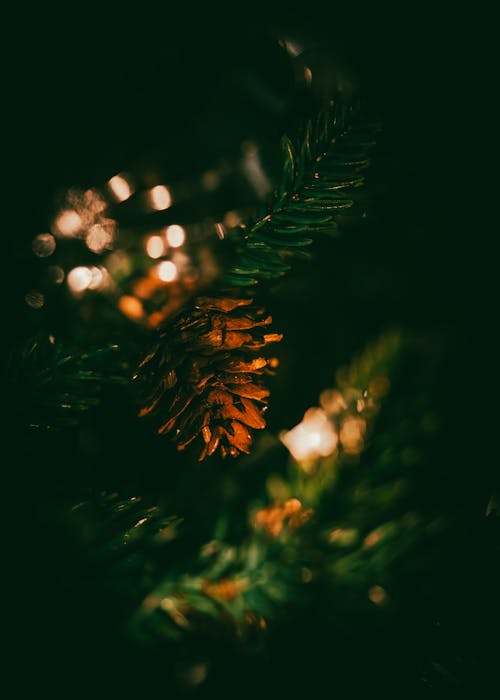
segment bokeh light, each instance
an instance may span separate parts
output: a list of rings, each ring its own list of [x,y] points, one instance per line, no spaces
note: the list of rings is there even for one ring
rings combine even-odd
[[[150,190],[149,195],[149,201],[151,208],[158,211],[167,209],[171,206],[172,198],[169,190],[166,186],[162,185],[157,185]]]
[[[370,601],[377,605],[381,605],[387,602],[387,594],[383,587],[379,585],[373,585],[368,591],[368,597]]]
[[[55,251],[56,245],[56,241],[53,235],[49,233],[38,234],[33,240],[32,243],[32,249],[34,253],[37,257],[44,258],[49,256]]]
[[[157,235],[152,235],[147,239],[146,246],[146,251],[149,257],[156,259],[161,257],[165,252],[165,244],[161,236]]]
[[[330,415],[336,415],[347,409],[347,404],[342,394],[338,390],[332,389],[325,389],[320,395],[320,403],[325,412]]]
[[[182,246],[185,240],[186,236],[185,230],[182,226],[174,224],[167,227],[166,232],[166,236],[168,244],[172,247],[178,247]]]
[[[25,300],[28,306],[34,309],[40,309],[44,306],[45,300],[44,294],[37,290],[31,290],[25,294]]]
[[[360,417],[350,416],[344,420],[340,429],[339,437],[344,451],[348,454],[358,454],[362,451],[364,444],[364,437],[366,429],[366,421]]]
[[[57,217],[54,223],[55,232],[63,237],[72,237],[78,234],[83,229],[83,222],[81,216],[73,209],[65,209]]]
[[[90,281],[88,285],[88,289],[95,290],[99,289],[102,285],[104,281],[104,272],[103,268],[97,267],[89,267],[91,277]]]
[[[68,286],[72,292],[77,294],[82,292],[87,289],[92,281],[92,271],[87,267],[79,266],[72,269],[67,276],[67,282]]]
[[[113,243],[114,221],[110,226],[103,223],[95,224],[89,228],[86,238],[86,245],[93,253],[101,253],[105,250],[111,248]]]
[[[114,197],[118,202],[122,202],[127,200],[133,194],[133,190],[130,183],[123,174],[119,174],[114,176],[108,181],[108,185]]]
[[[282,441],[289,450],[292,456],[298,461],[312,459],[319,457],[325,457],[333,454],[337,446],[338,440],[338,435],[325,412],[320,408],[311,408],[305,414],[303,420],[299,424],[289,431],[284,433],[280,437]]]
[[[144,315],[144,311],[143,306],[140,300],[133,296],[129,295],[124,295],[119,299],[118,306],[120,311],[130,319],[133,320],[140,320]]]
[[[170,261],[162,261],[158,266],[156,270],[157,275],[162,281],[166,282],[170,282],[174,281],[177,277],[178,273],[177,267],[174,262]]]
[[[235,210],[230,210],[224,215],[223,222],[224,226],[230,229],[240,225],[242,220],[240,215]]]

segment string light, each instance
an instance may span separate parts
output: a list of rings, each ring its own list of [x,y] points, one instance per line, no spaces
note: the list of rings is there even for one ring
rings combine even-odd
[[[164,210],[168,209],[171,205],[172,201],[171,195],[169,190],[166,186],[162,185],[157,185],[150,190],[149,195],[149,200],[151,208],[155,210]]]
[[[68,238],[85,238],[86,245],[92,252],[101,253],[106,249],[111,249],[116,229],[116,220],[106,217],[104,213],[107,207],[107,203],[101,194],[96,189],[89,189],[85,191],[75,188],[70,188],[65,195],[66,205],[60,212],[53,223],[53,231],[56,236]]]
[[[71,291],[76,294],[80,293],[87,289],[92,280],[92,271],[87,267],[79,266],[72,269],[67,276],[67,284]]]
[[[170,246],[175,248],[182,246],[185,240],[186,236],[185,230],[182,226],[174,224],[167,227],[166,231],[166,235],[167,241]]]
[[[113,241],[113,237],[114,221],[108,220],[112,222],[111,225],[106,225],[102,223],[96,224],[89,228],[86,238],[86,245],[93,253],[101,253],[105,250],[110,248]]]
[[[146,251],[149,257],[155,259],[160,258],[164,254],[165,250],[165,245],[163,239],[158,235],[153,235],[148,238],[146,244]]]
[[[162,281],[167,282],[171,282],[176,279],[178,274],[177,267],[172,261],[164,261],[158,265],[157,270],[157,275]]]
[[[132,320],[140,320],[144,315],[144,311],[143,306],[139,299],[133,296],[129,295],[124,295],[119,299],[118,306],[121,312],[125,315]]]
[[[88,285],[88,289],[94,290],[98,289],[102,286],[104,279],[103,269],[98,267],[89,268],[91,276],[90,281]]]
[[[76,212],[78,211],[67,209],[69,210],[63,210],[57,217],[54,223],[56,233],[63,237],[72,237],[79,233],[83,227],[82,217]]]
[[[289,450],[291,454],[297,461],[308,460],[320,457],[325,457],[333,454],[337,446],[338,440],[338,435],[324,410],[320,408],[310,408],[305,414],[303,420],[299,424],[289,431],[284,433],[280,437],[282,441]]]
[[[108,182],[108,186],[113,194],[115,198],[118,202],[122,202],[127,200],[133,194],[133,190],[130,184],[126,178],[122,175],[114,175]]]

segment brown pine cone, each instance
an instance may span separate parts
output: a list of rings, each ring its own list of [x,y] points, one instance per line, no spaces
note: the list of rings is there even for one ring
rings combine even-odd
[[[270,374],[278,362],[273,358],[265,358],[260,353],[269,343],[281,341],[282,335],[265,331],[273,319],[249,299],[198,297],[174,320],[161,331],[159,341],[139,366],[135,376],[144,386],[142,406],[139,416],[158,413],[163,421],[157,433],[174,433],[179,451],[184,449],[200,435],[203,445],[199,460],[213,454],[218,448],[223,457],[248,453],[252,442],[251,429],[263,429],[266,424],[263,414],[266,409],[269,390],[264,386],[261,378],[264,373]]]

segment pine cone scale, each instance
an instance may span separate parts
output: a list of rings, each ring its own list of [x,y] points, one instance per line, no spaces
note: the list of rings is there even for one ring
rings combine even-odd
[[[219,451],[223,457],[249,453],[252,442],[251,429],[263,429],[266,424],[264,417],[269,391],[259,378],[265,373],[271,374],[276,361],[255,353],[280,340],[281,334],[265,331],[272,322],[271,316],[249,299],[198,297],[180,316],[161,331],[160,340],[139,366],[135,377],[144,387],[143,404],[138,415],[163,414],[163,420],[158,430],[159,434],[171,433],[175,439],[179,450],[183,450],[199,438],[202,446],[200,460]]]

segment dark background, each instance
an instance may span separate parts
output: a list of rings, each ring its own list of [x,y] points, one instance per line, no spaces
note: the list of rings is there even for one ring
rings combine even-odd
[[[233,677],[216,679],[215,688],[244,680],[250,694],[260,688],[286,693],[328,682],[331,691],[374,687],[378,689],[489,688],[494,678],[494,648],[486,638],[497,622],[494,550],[489,530],[477,524],[498,482],[491,455],[496,449],[486,418],[493,412],[485,400],[485,367],[496,367],[486,329],[490,324],[491,292],[485,283],[485,236],[478,220],[483,208],[476,195],[477,179],[483,177],[486,122],[482,116],[484,94],[480,82],[485,68],[474,47],[480,37],[466,17],[402,8],[399,14],[332,9],[316,18],[292,13],[236,21],[156,15],[151,8],[138,9],[130,19],[77,10],[72,18],[33,17],[10,25],[15,38],[3,71],[9,90],[6,133],[9,224],[5,237],[4,280],[9,301],[5,308],[8,341],[24,336],[37,321],[22,301],[32,273],[25,246],[50,218],[56,193],[74,184],[90,186],[123,169],[139,169],[153,162],[173,180],[204,171],[221,157],[234,157],[243,139],[254,138],[269,149],[298,114],[339,81],[363,96],[384,125],[369,176],[370,215],[367,221],[336,241],[319,241],[313,266],[298,264],[292,281],[277,290],[273,311],[276,325],[286,330],[289,350],[285,350],[283,372],[275,384],[270,424],[274,430],[292,426],[333,380],[334,371],[381,331],[394,326],[425,335],[441,359],[439,379],[429,398],[447,416],[431,465],[440,470],[429,486],[429,497],[454,512],[463,512],[463,558],[452,555],[428,574],[435,579],[434,607],[421,625],[416,602],[410,629],[399,629],[396,637],[367,638],[359,649],[346,640],[344,665],[337,678],[331,673],[327,641],[302,621],[302,636],[309,635],[308,655],[281,639],[282,651],[251,666],[234,666]],[[86,480],[80,467],[73,476],[67,459],[46,452],[22,469],[22,485],[15,480],[13,499],[22,511],[65,484],[70,490]],[[136,467],[146,458],[144,443],[110,467],[106,476],[91,474],[99,486],[121,483],[153,493],[159,487],[186,488],[179,476],[150,467],[137,478]],[[46,675],[64,645],[60,640],[43,653],[44,629],[50,638],[51,616],[30,611],[21,633],[23,662],[29,667],[44,658]],[[296,89],[294,74],[274,40],[285,33],[307,44],[320,90],[312,97]],[[35,555],[31,527],[21,527],[22,577],[44,570],[45,583],[26,587],[40,600],[50,596],[51,567],[57,568],[59,542]],[[162,460],[159,448],[147,443],[148,461]],[[453,668],[452,679],[436,670],[432,663]],[[147,660],[135,660],[136,666],[155,677]],[[108,648],[110,666],[119,672],[119,661]],[[69,638],[79,654],[77,625]],[[115,439],[121,427],[119,411],[112,431]],[[30,607],[23,587],[22,610]],[[198,512],[195,498],[186,511]],[[43,463],[51,454],[52,468]],[[439,633],[431,624],[440,619]]]

